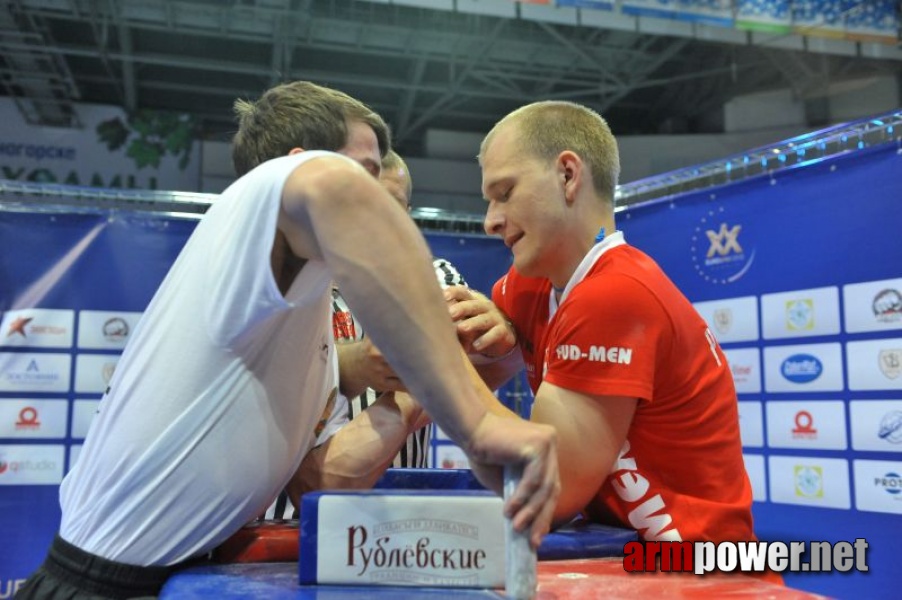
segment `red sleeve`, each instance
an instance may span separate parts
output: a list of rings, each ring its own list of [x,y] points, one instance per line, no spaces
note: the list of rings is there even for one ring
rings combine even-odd
[[[509,314],[507,303],[506,285],[508,274],[506,274],[497,280],[493,286],[492,291],[491,298],[494,304],[507,314]]]
[[[545,380],[562,388],[589,394],[627,396],[648,400],[653,398],[656,362],[670,344],[672,329],[669,318],[655,295],[642,284],[630,277],[614,275],[586,281],[573,292],[560,308],[552,330],[548,334]]]

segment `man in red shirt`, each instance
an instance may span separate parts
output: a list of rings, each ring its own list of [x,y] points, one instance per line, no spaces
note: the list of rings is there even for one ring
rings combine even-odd
[[[445,292],[460,335],[476,351],[499,359],[479,366],[481,376],[497,387],[525,366],[535,398],[531,419],[557,428],[562,489],[554,519],[559,525],[582,513],[593,519],[636,529],[642,538],[651,541],[754,541],[751,512],[752,492],[742,459],[736,395],[726,358],[703,319],[652,259],[627,243],[614,224],[614,193],[620,169],[617,143],[606,122],[592,110],[570,102],[540,102],[518,109],[500,121],[484,139],[480,154],[487,211],[484,230],[502,238],[513,254],[513,267],[495,284],[492,301],[458,287]]]

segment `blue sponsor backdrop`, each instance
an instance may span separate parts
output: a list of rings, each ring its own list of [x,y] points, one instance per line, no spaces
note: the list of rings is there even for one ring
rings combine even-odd
[[[617,216],[628,241],[651,255],[693,302],[755,296],[770,293],[834,286],[902,277],[902,152],[894,145],[864,150],[740,182],[635,206]],[[756,531],[762,540],[852,541],[864,537],[868,543],[869,573],[785,574],[787,585],[840,598],[898,598],[897,576],[902,547],[902,497],[895,507],[895,513],[857,511],[857,494],[872,492],[881,485],[869,480],[870,489],[851,489],[849,509],[822,508],[772,502],[774,490],[768,481],[768,501],[754,503]],[[850,391],[847,364],[841,391],[739,394],[740,401],[777,401],[840,400],[844,402],[846,438],[851,441],[849,400],[902,400],[902,391],[888,379],[888,390]],[[844,459],[850,484],[854,488],[853,459],[892,461],[895,473],[902,473],[902,453],[769,447],[745,448],[746,455],[773,456],[811,457],[805,462],[816,464],[819,459]],[[738,346],[746,348],[901,338],[901,330],[848,334],[844,328],[837,334],[794,339],[763,340],[759,326],[758,342],[724,343],[726,350]],[[898,487],[884,487],[876,493],[899,497]],[[788,481],[790,497],[795,493]]]
[[[35,308],[135,312],[143,311],[196,224],[195,220],[123,211],[93,212],[45,212],[0,210],[0,316],[7,311]],[[59,525],[58,485],[6,485],[0,480],[0,599],[11,598],[17,586],[39,565]],[[73,399],[99,400],[100,394],[75,393],[75,356],[81,354],[116,354],[120,351],[81,350],[77,347],[78,331],[72,349],[0,346],[0,352],[71,353],[73,366],[68,393],[48,393],[24,391],[0,392],[0,403],[14,399],[69,399],[67,438],[4,438],[0,432],[0,479],[14,469],[30,469],[9,447],[32,445],[65,445],[65,472],[72,461],[73,446],[78,447],[83,440],[72,438]],[[435,233],[426,235],[434,254],[454,263],[473,287],[490,295],[492,283],[506,270],[510,260],[507,250],[498,240],[483,237]],[[509,394],[501,393],[502,399],[510,402]]]
[[[902,242],[899,200],[902,195],[901,156],[896,146],[865,150],[753,179],[633,207],[617,215],[629,241],[652,255],[694,303],[812,288],[902,277]],[[0,211],[0,312],[22,308],[57,308],[141,312],[192,229],[194,221],[123,213],[54,214]],[[897,598],[895,575],[902,550],[902,513],[857,511],[855,490],[850,490],[850,509],[833,509],[762,501],[754,504],[757,531],[762,540],[852,541],[867,538],[870,573],[786,575],[791,586],[842,598]],[[0,598],[9,597],[15,585],[38,565],[59,523],[58,486],[0,486]],[[506,249],[498,241],[468,236],[428,234],[435,255],[450,259],[465,275],[473,288],[486,292],[510,262]],[[902,400],[902,390],[849,391],[845,372],[842,391],[739,394],[742,401],[841,400],[845,406],[847,437],[850,441],[849,400]],[[896,463],[895,473],[902,473],[900,453],[765,447],[746,448],[745,453],[764,457],[797,456],[844,460],[852,486],[854,458]],[[763,341],[759,327],[758,341],[725,345],[757,348],[902,337],[899,331],[882,331]],[[0,444],[65,443],[68,459],[74,439],[52,440],[0,439]],[[50,398],[53,394],[0,393],[0,399],[16,397]],[[60,349],[27,348],[28,352],[56,352]],[[87,394],[68,394],[69,398],[98,398]]]

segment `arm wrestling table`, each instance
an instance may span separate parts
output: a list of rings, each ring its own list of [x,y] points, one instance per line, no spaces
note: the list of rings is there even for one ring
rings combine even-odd
[[[579,600],[656,597],[703,598],[766,598],[776,600],[810,600],[821,597],[738,574],[710,574],[699,576],[689,573],[628,573],[623,570],[623,545],[637,539],[636,531],[578,521],[547,535],[538,551],[537,598],[551,600]],[[406,600],[417,598],[505,598],[502,590],[394,586],[300,585],[298,569],[298,524],[296,520],[257,523],[244,528],[214,552],[214,562],[181,570],[172,575],[159,596],[163,600],[262,598],[276,600],[329,600],[375,598]],[[469,471],[447,470],[390,469],[375,487],[383,489],[435,489],[462,490],[482,488]]]

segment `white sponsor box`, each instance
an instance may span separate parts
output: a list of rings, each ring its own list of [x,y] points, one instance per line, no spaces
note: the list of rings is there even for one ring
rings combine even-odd
[[[84,439],[97,412],[100,400],[84,400],[80,399],[74,401],[73,406],[72,428],[71,437],[74,439]]]
[[[755,296],[743,297],[693,303],[694,307],[705,320],[719,342],[724,343],[754,341],[759,339],[758,324],[758,302]]]
[[[743,454],[744,464],[750,480],[753,494],[753,501],[767,501],[766,476],[764,456],[759,455]]]
[[[723,350],[729,365],[737,393],[759,393],[761,389],[761,378],[760,355],[758,348],[735,348]]]
[[[769,456],[768,461],[769,489],[771,502],[842,509],[849,509],[851,505],[848,468],[848,462],[843,459],[824,458],[808,456]]]
[[[855,489],[855,506],[857,510],[884,513],[902,514],[902,461],[853,460],[853,466]]]
[[[839,343],[764,347],[764,372],[765,388],[767,392],[800,392],[843,391],[842,350]]]
[[[0,438],[65,438],[67,429],[67,421],[68,403],[66,399],[52,400],[24,399],[1,399],[0,404]]]
[[[738,401],[739,424],[742,446],[747,447],[762,447],[764,443],[762,403],[758,401]]]
[[[438,444],[436,447],[436,458],[434,466],[438,468],[451,469],[469,469],[469,463],[468,458],[461,448],[453,444]]]
[[[105,393],[121,355],[107,354],[81,354],[76,357],[75,391],[82,393]]]
[[[858,451],[902,452],[902,400],[854,400],[849,403],[851,424],[852,448]]]
[[[472,587],[492,588],[504,586],[505,562],[505,528],[501,499],[490,492],[449,490],[436,491],[404,490],[398,491],[375,490],[366,492],[314,492],[302,498],[299,573],[300,584],[337,584]]]
[[[850,333],[893,330],[902,329],[902,278],[891,279],[853,284],[843,286],[843,299],[845,330]]]
[[[0,346],[23,347],[71,348],[73,339],[74,310],[40,309],[24,309],[5,312],[0,323]]]
[[[765,339],[776,339],[839,334],[840,330],[839,291],[835,286],[761,295],[762,317],[762,334]]]
[[[846,360],[849,376],[849,390],[902,390],[902,338],[889,338],[885,339],[851,342],[846,343]]]
[[[63,475],[64,455],[64,445],[0,445],[0,485],[55,485],[60,483]]]
[[[16,353],[0,353],[0,392],[68,392],[70,388],[71,355],[67,354],[49,353]]]
[[[130,336],[142,315],[140,312],[116,312],[83,310],[79,312],[78,347],[86,349],[120,349],[124,348]]]
[[[68,466],[67,473],[72,470],[78,459],[84,445],[78,444],[71,446],[69,452],[69,461]]]
[[[778,448],[804,448],[845,450],[847,446],[845,410],[843,401],[770,401],[766,402],[768,446]]]

